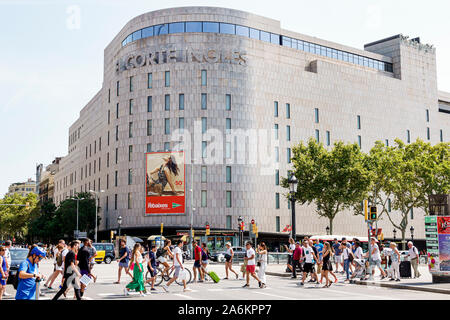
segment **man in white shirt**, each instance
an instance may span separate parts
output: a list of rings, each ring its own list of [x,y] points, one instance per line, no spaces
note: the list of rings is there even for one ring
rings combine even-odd
[[[318,261],[319,261],[317,256],[315,254],[313,249],[309,244],[308,240],[303,240],[303,244],[302,248],[304,259],[303,272],[303,276],[302,281],[297,285],[303,286],[306,279],[308,273],[311,273],[311,278],[318,279],[317,275],[314,269],[313,260]]]
[[[243,259],[247,261],[246,272],[246,284],[242,287],[249,287],[250,276],[251,274],[253,278],[257,280],[260,288],[261,288],[262,284],[261,280],[258,278],[255,272],[256,266],[256,261],[255,256],[256,258],[256,253],[254,249],[252,248],[252,244],[249,240],[246,244],[246,255]]]
[[[415,278],[419,278],[421,275],[418,269],[419,254],[418,250],[413,244],[410,240],[408,243],[409,252],[408,250],[408,256],[410,259],[411,266],[413,267],[414,271],[414,276]]]
[[[182,239],[177,241],[177,246],[174,248],[172,252],[174,257],[173,260],[173,265],[175,269],[173,275],[173,277],[168,281],[167,285],[163,285],[162,288],[167,292],[169,292],[168,288],[179,276],[181,271],[185,272],[183,264],[182,249],[183,243]],[[188,292],[193,290],[186,287],[186,281],[184,276],[183,280],[184,292]]]

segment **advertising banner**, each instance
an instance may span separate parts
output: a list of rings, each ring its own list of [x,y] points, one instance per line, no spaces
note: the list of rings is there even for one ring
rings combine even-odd
[[[450,217],[437,217],[437,221],[438,231],[439,234],[450,234]]]
[[[450,271],[450,234],[439,234],[439,263],[440,271]]]
[[[155,214],[185,214],[185,159],[183,151],[174,151],[170,152],[154,152],[146,153],[146,215]]]

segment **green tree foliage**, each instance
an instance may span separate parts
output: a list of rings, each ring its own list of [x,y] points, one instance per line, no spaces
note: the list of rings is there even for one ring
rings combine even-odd
[[[28,230],[28,223],[35,210],[37,202],[37,194],[31,193],[25,197],[18,194],[14,194],[5,198],[0,200],[0,204],[6,204],[4,205],[0,205],[0,234],[2,238],[11,238],[15,237],[17,242],[18,241],[24,240]],[[29,209],[24,205],[29,204]],[[23,206],[15,206],[18,204]]]
[[[366,197],[371,181],[371,177],[367,169],[367,156],[360,149],[357,144],[345,144],[342,142],[336,142],[331,150],[327,150],[322,143],[318,143],[313,139],[309,139],[307,146],[302,142],[293,149],[293,155],[292,159],[293,167],[293,172],[298,182],[297,190],[295,194],[295,199],[301,204],[309,204],[314,203],[316,206],[316,213],[321,217],[328,218],[329,222],[330,232],[333,233],[333,221],[338,213],[343,211],[344,209],[353,207],[356,202],[360,202]],[[288,187],[287,179],[283,179],[282,184],[283,187]]]

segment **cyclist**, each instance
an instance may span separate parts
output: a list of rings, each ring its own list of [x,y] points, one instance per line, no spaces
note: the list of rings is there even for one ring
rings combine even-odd
[[[168,262],[167,261],[168,258],[166,257],[171,256],[169,257],[174,258],[174,256],[170,248],[171,244],[171,240],[166,240],[163,248],[158,250],[156,254],[157,258],[157,261],[164,265],[163,275],[165,272],[169,278],[169,271],[170,267]]]
[[[27,259],[22,262],[19,267],[18,272],[18,285],[15,300],[36,300],[36,292],[37,282],[41,281],[43,277],[39,272],[38,268],[38,264],[41,259],[45,258],[46,254],[44,249],[36,246],[30,250]]]

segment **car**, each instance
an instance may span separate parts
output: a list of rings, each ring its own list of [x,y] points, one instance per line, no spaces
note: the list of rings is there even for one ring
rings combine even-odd
[[[114,259],[115,261],[115,254],[114,245],[110,243],[93,243],[93,245],[97,251],[97,257],[96,255],[95,260],[99,265],[103,262],[107,263],[105,264],[110,264]]]
[[[246,253],[246,252],[245,248],[237,246],[233,246],[232,249],[234,253],[234,259],[237,260],[242,260],[244,257]],[[226,251],[217,251],[212,254],[211,255],[211,260],[217,262],[223,262],[225,261],[225,257]]]
[[[19,267],[20,263],[27,259],[28,254],[29,250],[25,248],[14,248],[14,247],[9,249],[9,250],[11,254],[11,263],[9,276],[7,280],[7,284],[15,284],[14,281],[16,275]],[[15,289],[17,289],[16,286]]]

